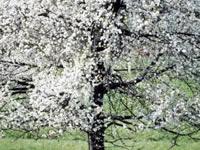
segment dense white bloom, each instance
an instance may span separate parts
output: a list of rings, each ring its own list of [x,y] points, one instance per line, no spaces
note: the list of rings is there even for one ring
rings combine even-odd
[[[65,129],[69,127],[78,127],[87,131],[94,129],[95,118],[101,114],[109,118],[108,122],[114,120],[111,116],[106,116],[106,112],[103,112],[103,100],[108,91],[114,91],[127,94],[132,96],[129,103],[145,103],[145,105],[136,106],[132,111],[143,117],[143,122],[161,127],[171,124],[176,125],[180,124],[183,120],[192,123],[199,122],[199,91],[193,91],[189,94],[173,83],[187,81],[194,83],[192,89],[198,88],[200,81],[199,75],[200,65],[200,47],[199,43],[200,31],[200,4],[198,0],[163,0],[143,0],[139,1],[127,0],[122,1],[108,0],[0,0],[0,65],[1,69],[0,80],[0,125],[4,128],[12,128],[35,129],[46,126],[54,127],[60,129]],[[124,68],[128,70],[128,75],[116,72]],[[139,127],[144,126],[139,123]]]

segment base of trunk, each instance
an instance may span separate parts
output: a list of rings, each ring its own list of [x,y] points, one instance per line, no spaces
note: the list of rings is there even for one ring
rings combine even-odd
[[[102,150],[106,149],[104,147],[104,129],[100,129],[95,132],[94,131],[90,133],[88,133],[88,138],[89,150]]]
[[[102,150],[106,149],[104,147],[104,134],[105,130],[104,125],[104,120],[100,115],[100,114],[96,116],[94,120],[94,122],[92,128],[93,130],[90,132],[88,132],[88,138],[89,150]]]

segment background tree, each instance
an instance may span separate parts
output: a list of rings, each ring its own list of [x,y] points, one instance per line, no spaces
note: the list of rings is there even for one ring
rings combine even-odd
[[[58,129],[66,130],[70,128],[79,128],[89,134],[89,149],[94,150],[104,150],[104,131],[112,125],[125,126],[129,129],[152,128],[160,128],[180,136],[191,135],[198,131],[200,123],[199,113],[200,53],[199,45],[200,29],[200,3],[196,0],[175,0],[171,1],[165,0],[141,0],[137,1],[127,0],[34,0],[27,1],[20,0],[15,1],[9,0],[0,0],[0,50],[1,80],[0,123],[2,129],[21,129],[29,131],[36,131],[43,127],[52,127]],[[186,84],[190,92],[182,90],[180,84]],[[121,105],[118,109],[116,104]],[[120,95],[124,98],[119,99]]]

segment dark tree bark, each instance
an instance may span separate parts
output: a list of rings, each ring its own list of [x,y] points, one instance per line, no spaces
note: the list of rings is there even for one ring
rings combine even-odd
[[[104,144],[104,130],[105,132],[104,123],[104,118],[101,112],[94,117],[94,118],[92,126],[92,130],[89,132],[88,133],[88,142],[89,150],[103,150],[105,149]],[[94,87],[94,93],[92,99],[92,100],[94,104],[93,108],[94,110],[94,112],[97,107],[103,107],[103,97],[107,90],[106,89],[100,78],[98,85]],[[94,75],[97,76],[100,76],[103,80],[103,78],[105,75],[105,68],[103,63],[101,63],[96,65],[98,71],[99,70],[101,71]]]
[[[94,121],[93,128],[93,129],[97,129],[88,133],[88,138],[89,150],[103,150],[105,149],[104,144],[104,131],[105,131],[104,127],[104,123],[103,116],[102,118],[99,114],[98,117],[97,115]]]

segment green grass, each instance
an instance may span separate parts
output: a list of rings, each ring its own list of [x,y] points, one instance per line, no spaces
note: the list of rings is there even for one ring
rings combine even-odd
[[[23,138],[25,139],[19,139],[7,137],[3,139],[0,139],[0,150],[86,150],[88,149],[87,142],[87,137],[83,134],[79,132],[75,133],[67,133],[62,137],[58,139],[60,140],[50,139],[38,139],[40,140],[29,139]],[[160,132],[154,131],[147,131],[143,132],[139,132],[134,134],[129,132],[123,132],[122,135],[123,136],[127,135],[132,138],[128,140],[125,140],[126,144],[133,146],[129,149],[132,150],[167,150],[170,148],[172,135]],[[178,141],[179,146],[174,147],[172,150],[200,150],[200,141],[196,142],[190,139],[186,138],[180,138]],[[115,147],[112,145],[108,143],[106,143],[106,150],[122,150],[122,148],[120,147]],[[116,144],[121,145],[120,141],[115,143]],[[113,139],[107,137],[106,139],[108,140],[112,140]]]
[[[0,150],[87,150],[87,143],[86,141],[66,140],[42,140],[24,139],[20,139],[16,140],[10,139],[1,139],[0,142]],[[131,149],[134,150],[168,150],[171,144],[170,141],[137,141],[139,142],[135,142],[135,143]],[[180,146],[177,146],[172,149],[173,150],[199,150],[200,148],[200,143],[198,142],[193,142],[189,141],[187,142],[179,142]],[[121,148],[113,147],[112,145],[107,146],[107,150],[119,150],[123,148]]]
[[[42,140],[24,139],[12,140],[14,139],[1,139],[0,142],[0,150],[86,150],[87,148],[87,143],[84,141],[79,141],[73,140],[75,141],[65,140],[67,141],[61,140]]]

